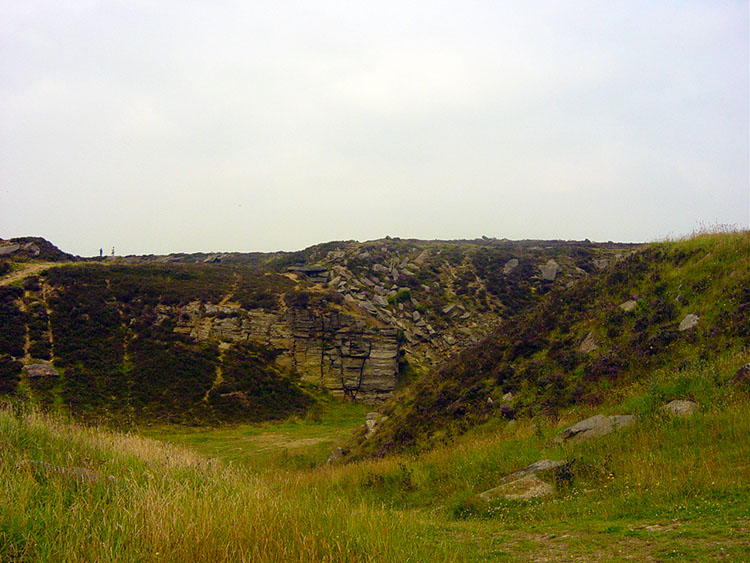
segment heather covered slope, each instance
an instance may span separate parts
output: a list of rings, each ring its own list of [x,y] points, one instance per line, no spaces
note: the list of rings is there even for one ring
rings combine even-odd
[[[204,267],[157,265],[138,266],[90,263],[49,269],[37,277],[28,277],[21,286],[0,287],[3,338],[0,342],[0,380],[6,393],[27,395],[45,406],[64,409],[81,418],[106,420],[131,425],[142,419],[162,419],[186,422],[213,422],[239,418],[250,420],[282,417],[304,410],[313,400],[296,382],[294,374],[273,364],[274,351],[259,343],[243,342],[228,351],[217,339],[197,340],[175,331],[176,318],[159,314],[160,308],[193,302],[218,303],[228,294],[251,307],[261,302],[265,307],[280,307],[283,288],[294,287],[294,283],[282,276],[249,270],[242,272],[208,266]],[[42,373],[28,371],[35,366],[49,366],[53,370]]]
[[[428,448],[437,445],[493,418],[555,416],[560,409],[574,405],[598,405],[609,395],[648,378],[655,369],[681,370],[688,363],[707,359],[726,350],[743,349],[750,340],[750,233],[703,235],[688,240],[654,244],[633,253],[610,269],[587,277],[572,286],[549,293],[542,302],[506,320],[494,333],[477,345],[467,349],[435,371],[425,375],[388,404],[382,412],[389,417],[368,440],[362,432],[350,446],[354,457]]]
[[[363,243],[337,242],[318,245],[297,253],[188,255],[111,257],[55,265],[46,259],[71,259],[41,239],[14,241],[3,260],[13,272],[0,277],[0,393],[25,393],[44,405],[93,420],[109,420],[131,425],[142,419],[162,419],[177,422],[211,422],[266,419],[299,413],[312,403],[310,392],[320,388],[337,396],[372,403],[386,399],[398,385],[481,339],[504,317],[540,301],[549,290],[576,282],[624,257],[633,245],[568,241],[422,241],[387,239]]]

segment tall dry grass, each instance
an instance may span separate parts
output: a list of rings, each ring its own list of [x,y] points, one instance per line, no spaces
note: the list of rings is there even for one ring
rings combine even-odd
[[[3,452],[0,469],[0,560],[59,561],[330,561],[461,560],[447,541],[431,533],[430,524],[413,515],[402,514],[336,493],[334,489],[315,487],[312,481],[289,474],[261,478],[237,467],[208,459],[188,451],[132,435],[124,435],[67,424],[38,412],[20,413],[7,409],[0,411],[0,438]],[[48,473],[20,463],[28,458],[64,467],[83,467],[115,478],[85,484],[56,473]]]
[[[748,360],[748,349],[729,349],[707,360],[697,360],[676,371],[665,369],[615,394],[598,411],[639,414],[639,422],[613,435],[577,444],[556,445],[551,440],[562,427],[595,413],[592,407],[566,411],[559,420],[541,418],[514,422],[494,421],[465,435],[460,440],[417,457],[398,456],[341,466],[322,466],[312,470],[263,473],[143,437],[76,425],[32,410],[19,403],[0,409],[0,561],[458,561],[470,559],[454,525],[459,517],[463,526],[490,521],[495,526],[523,527],[527,522],[561,524],[576,530],[598,521],[646,522],[683,520],[728,526],[750,516],[750,399],[746,390],[727,384],[735,368]],[[478,493],[497,484],[499,478],[541,458],[574,460],[570,487],[561,489],[553,498],[527,502],[509,501],[480,506],[470,501]],[[112,478],[90,483],[35,469],[27,460],[41,461],[65,468],[81,467]],[[665,401],[685,397],[699,402],[700,411],[688,419],[669,417],[660,410]]]

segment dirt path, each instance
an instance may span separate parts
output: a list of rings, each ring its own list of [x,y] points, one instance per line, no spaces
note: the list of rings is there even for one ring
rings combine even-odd
[[[234,280],[232,286],[229,291],[221,300],[217,305],[222,306],[227,305],[234,296],[235,293],[239,290],[239,286],[241,281],[241,277],[236,273],[233,274]]]
[[[36,262],[38,263],[23,264],[23,268],[12,272],[0,278],[0,286],[8,285],[24,278],[38,273],[51,267],[73,264],[73,262]]]

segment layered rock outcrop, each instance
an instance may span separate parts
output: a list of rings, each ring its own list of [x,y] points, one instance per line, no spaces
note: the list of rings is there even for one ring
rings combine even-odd
[[[248,340],[263,344],[276,352],[278,364],[299,374],[302,380],[324,387],[336,396],[372,402],[386,399],[395,387],[398,370],[399,345],[397,332],[394,328],[375,326],[364,317],[359,317],[336,310],[291,309],[281,312],[268,312],[261,310],[245,310],[235,305],[207,305],[196,302],[182,307],[159,306],[159,320],[176,319],[175,331],[199,341],[213,339],[222,342],[224,347]]]

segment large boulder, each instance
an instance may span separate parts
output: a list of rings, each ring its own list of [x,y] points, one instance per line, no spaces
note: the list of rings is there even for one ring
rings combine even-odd
[[[455,303],[447,306],[442,309],[443,314],[449,314],[454,313],[455,310],[456,312],[456,305]]]
[[[377,315],[377,310],[373,304],[366,300],[362,300],[358,302],[358,304],[362,309],[369,313],[373,315]]]
[[[331,452],[327,460],[327,464],[336,464],[341,462],[344,458],[346,454],[345,450],[340,447],[335,447]]]
[[[499,485],[478,495],[479,499],[488,502],[492,500],[501,498],[510,499],[524,499],[548,496],[554,493],[554,487],[542,479],[552,477],[558,472],[563,470],[569,466],[569,462],[544,459],[539,461],[501,479]]]
[[[502,482],[506,482],[514,480],[530,474],[538,475],[543,477],[554,471],[568,466],[569,462],[565,460],[556,460],[542,459],[518,471],[503,478]]]
[[[2,246],[0,246],[0,256],[9,255],[19,250],[22,247],[18,244],[14,244],[10,243],[12,244],[6,244]]]
[[[377,412],[371,412],[366,415],[365,425],[366,427],[366,433],[365,438],[370,438],[376,431],[379,424],[389,418]]]
[[[580,343],[578,347],[578,352],[582,354],[588,354],[594,351],[599,348],[599,344],[593,333],[590,331]]]
[[[570,441],[580,441],[608,434],[619,428],[626,426],[634,422],[635,418],[633,415],[614,415],[608,416],[599,414],[583,420],[572,426],[565,429],[555,437],[554,442],[559,443]]]
[[[609,267],[609,260],[605,259],[596,259],[592,261],[595,267],[600,270],[603,270]]]
[[[515,258],[514,258],[512,259],[511,259],[504,265],[503,272],[504,275],[508,275],[513,272],[513,271],[519,264],[519,260]]]
[[[543,280],[554,281],[556,278],[560,268],[557,262],[553,259],[549,259],[546,264],[539,267],[541,272],[541,276]]]
[[[535,498],[547,496],[554,494],[554,488],[550,484],[543,481],[533,474],[529,474],[516,480],[503,484],[484,492],[479,495],[480,499],[487,502],[500,498],[512,500]]]

